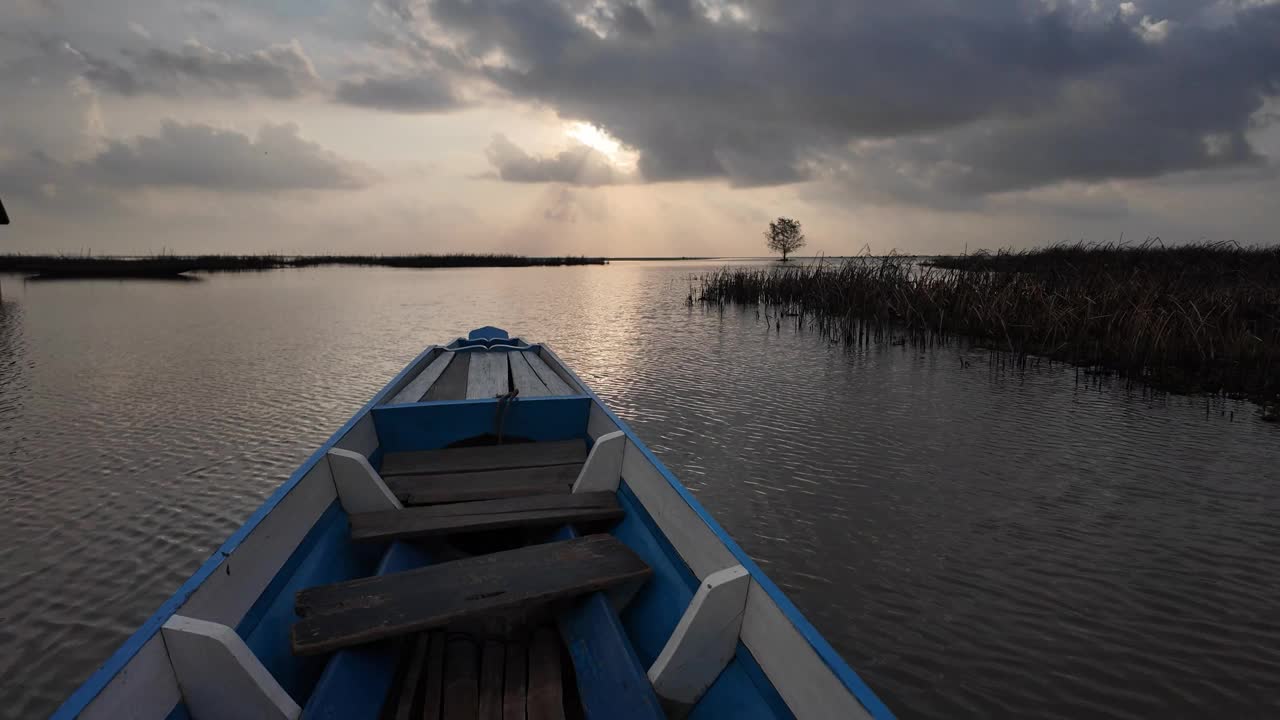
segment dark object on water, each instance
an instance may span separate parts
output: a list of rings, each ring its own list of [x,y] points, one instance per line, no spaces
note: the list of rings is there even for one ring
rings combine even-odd
[[[5,225],[10,224],[10,220],[5,210],[2,200],[0,200],[0,225]]]

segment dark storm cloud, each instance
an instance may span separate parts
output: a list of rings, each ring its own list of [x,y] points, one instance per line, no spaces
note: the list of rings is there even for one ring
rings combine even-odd
[[[857,141],[884,139],[888,170],[903,176],[903,185],[924,184],[920,194],[978,194],[1033,187],[1062,181],[1152,177],[1176,171],[1217,168],[1259,161],[1246,136],[1252,115],[1280,90],[1280,5],[1241,4],[1233,14],[1210,21],[1184,3],[1143,4],[1047,3],[1013,0],[978,3],[811,0],[739,3],[662,1],[615,3],[602,11],[569,0],[434,0],[429,12],[492,81],[516,97],[550,106],[566,117],[590,121],[639,151],[639,170],[647,181],[724,177],[739,185],[787,183],[829,173],[832,158],[858,164]]]
[[[438,72],[422,71],[416,73],[383,77],[365,77],[358,80],[344,81],[338,85],[335,96],[338,101],[346,104],[396,112],[437,112],[460,107],[460,101],[447,79]]]
[[[257,94],[275,98],[294,98],[316,86],[317,76],[311,61],[297,42],[274,45],[264,49],[244,54],[229,54],[192,41],[177,52],[155,47],[144,51],[126,50],[121,52],[122,62],[80,51],[86,65],[84,76],[98,88],[121,95],[135,95],[144,93],[171,94],[206,91],[224,95]]]
[[[367,171],[300,137],[297,125],[265,125],[255,138],[236,132],[197,124],[185,125],[170,121],[165,123],[157,136],[141,136],[130,142],[113,141],[98,155],[80,167],[84,176],[101,185],[117,187],[186,187],[249,192],[279,190],[360,188],[371,182]]]
[[[501,135],[496,135],[485,153],[501,180],[523,183],[561,183],[586,186],[599,186],[625,182],[629,179],[619,172],[600,152],[581,144],[550,157],[536,157],[529,154]]]

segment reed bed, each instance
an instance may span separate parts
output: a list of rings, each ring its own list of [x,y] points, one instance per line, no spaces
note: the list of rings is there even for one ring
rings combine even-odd
[[[1151,243],[1140,246],[1058,246],[1039,251],[1007,252],[925,261],[898,256],[765,269],[727,268],[699,277],[689,297],[708,304],[766,305],[777,317],[794,316],[797,323],[813,326],[834,341],[857,345],[880,342],[933,344],[964,336],[1002,353],[1001,361],[1021,365],[1038,356],[1061,360],[1094,370],[1116,372],[1166,390],[1247,396],[1268,405],[1280,404],[1280,250],[1217,245],[1166,248]]]

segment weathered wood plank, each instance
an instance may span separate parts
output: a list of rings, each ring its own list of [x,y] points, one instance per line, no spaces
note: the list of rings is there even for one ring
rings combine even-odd
[[[637,566],[644,568],[637,577],[644,578],[650,574],[645,564],[623,543],[610,535],[597,534],[452,560],[421,567],[306,588],[295,593],[295,612],[302,618],[363,608],[375,609],[404,595],[435,594],[449,588],[431,587],[432,582],[452,581],[465,576],[469,582],[502,584],[506,573],[516,568],[512,578],[518,580],[536,568],[549,572],[557,571],[575,562],[582,562],[601,570],[618,569],[629,572]],[[446,593],[438,599],[447,599],[457,594]],[[593,571],[583,566],[588,575]]]
[[[446,368],[435,382],[430,387],[422,400],[429,401],[465,400],[471,353],[453,353],[453,358]]]
[[[414,640],[396,704],[394,716],[395,720],[415,720],[420,713],[414,713],[415,709],[421,708],[421,704],[416,702],[421,696],[422,680],[423,672],[427,661],[429,646],[429,637],[427,633],[421,633]]]
[[[308,655],[443,626],[454,621],[510,609],[533,606],[611,587],[650,576],[651,570],[636,554],[611,535],[593,535],[581,538],[526,547],[434,565],[405,572],[306,589],[296,595],[295,609],[302,620],[292,627],[292,645],[295,655]]]
[[[538,377],[546,386],[550,394],[554,396],[575,394],[574,390],[533,351],[520,351],[524,358]]]
[[[479,720],[503,720],[503,702],[505,653],[503,644],[492,640],[484,643],[481,655],[479,693],[478,716]]]
[[[616,493],[606,491],[570,494],[528,496],[480,501],[424,506],[395,511],[380,511],[351,515],[351,522],[412,517],[417,518],[456,518],[522,511],[564,509],[608,509],[619,507]]]
[[[552,394],[545,384],[531,368],[524,352],[511,352],[509,360],[512,380],[514,386],[519,392],[519,397],[544,397]]]
[[[412,474],[434,474],[549,466],[586,462],[587,448],[584,440],[574,439],[554,442],[520,443],[473,447],[390,453],[384,457],[380,473],[383,477]]]
[[[474,720],[477,716],[479,689],[478,664],[478,653],[475,642],[466,636],[457,635],[449,638],[446,654],[444,677],[444,701],[442,715],[443,720]]]
[[[385,403],[392,404],[411,403],[420,401],[449,365],[456,353],[449,351],[443,351],[424,368],[421,373]]]
[[[447,635],[442,631],[434,631],[429,634],[430,642],[423,692],[422,715],[423,720],[440,720],[443,700],[444,667],[446,651]]]
[[[472,358],[469,366],[466,399],[490,399],[509,392],[507,352],[495,351],[493,352],[471,352]]]
[[[529,666],[526,708],[528,720],[565,720],[562,690],[559,641],[555,632],[548,628],[540,628],[534,633],[529,652]]]
[[[623,514],[615,493],[607,491],[552,495],[540,495],[415,507],[398,510],[363,513],[350,515],[351,539],[356,542],[381,541],[491,530],[514,527],[530,527],[615,519],[620,519]]]
[[[428,475],[404,475],[387,478],[386,486],[404,504],[409,506],[486,500],[531,495],[569,493],[584,464],[571,464],[502,470]]]
[[[527,646],[522,642],[513,640],[507,644],[504,679],[502,720],[526,720],[527,670]]]

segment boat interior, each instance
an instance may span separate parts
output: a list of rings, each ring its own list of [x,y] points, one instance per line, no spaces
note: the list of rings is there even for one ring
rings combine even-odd
[[[447,345],[428,348],[308,461],[64,708],[65,717],[106,717],[140,702],[121,677],[130,670],[160,676],[152,703],[173,718],[213,716],[208,710],[235,702],[235,713],[267,717],[338,718],[891,717],[855,675],[651,453],[549,350],[487,328]],[[211,658],[236,657],[222,673]]]

